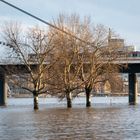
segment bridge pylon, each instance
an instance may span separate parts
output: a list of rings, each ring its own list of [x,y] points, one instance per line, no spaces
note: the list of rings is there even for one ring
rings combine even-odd
[[[137,92],[136,79],[136,74],[134,73],[129,73],[129,105],[136,105],[137,101]]]
[[[7,94],[7,90],[6,85],[5,76],[4,72],[1,72],[0,70],[0,106],[5,106],[6,104]]]

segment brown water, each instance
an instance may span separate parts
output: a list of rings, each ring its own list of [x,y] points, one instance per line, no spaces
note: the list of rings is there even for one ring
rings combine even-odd
[[[72,110],[65,107],[65,102],[60,103],[55,100],[57,99],[47,99],[47,105],[45,100],[41,99],[40,104],[40,111],[33,111],[32,106],[32,99],[9,99],[9,105],[5,108],[0,108],[0,140],[140,140],[140,105],[132,106],[128,106],[126,97],[112,99],[111,103],[110,105],[110,101],[106,103],[107,98],[96,98],[95,96],[94,101],[95,101],[92,108],[85,108],[84,98],[79,99],[74,102]]]

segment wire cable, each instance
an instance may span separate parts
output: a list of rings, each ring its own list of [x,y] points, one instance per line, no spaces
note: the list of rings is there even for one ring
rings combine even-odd
[[[26,11],[8,2],[4,0],[0,0],[2,2],[17,10],[35,19],[53,28],[66,34],[78,40],[87,44],[91,44],[91,43],[81,39],[81,38],[78,37],[66,31],[65,31],[62,29],[44,20]]]

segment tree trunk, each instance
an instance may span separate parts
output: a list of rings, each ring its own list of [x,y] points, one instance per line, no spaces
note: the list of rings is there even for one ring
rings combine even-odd
[[[86,107],[91,107],[91,88],[87,87],[85,88],[86,94]]]
[[[68,93],[66,93],[67,103],[67,108],[71,108],[72,106],[72,97],[70,92]]]
[[[39,109],[38,102],[38,96],[36,94],[34,97],[34,110],[38,110]]]

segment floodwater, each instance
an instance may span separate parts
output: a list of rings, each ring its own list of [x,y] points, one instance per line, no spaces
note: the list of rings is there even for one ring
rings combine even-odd
[[[32,102],[32,98],[20,98],[16,99],[12,98],[8,99],[8,103],[7,107],[0,107],[0,140],[140,140],[140,98],[138,105],[134,106],[128,106],[128,97],[93,97],[93,103],[91,108],[85,108],[85,98],[81,97],[74,100],[72,109],[67,109],[65,101],[60,102],[54,98],[48,98],[46,99],[42,98],[39,100],[40,104],[40,108],[37,112],[33,110]]]

